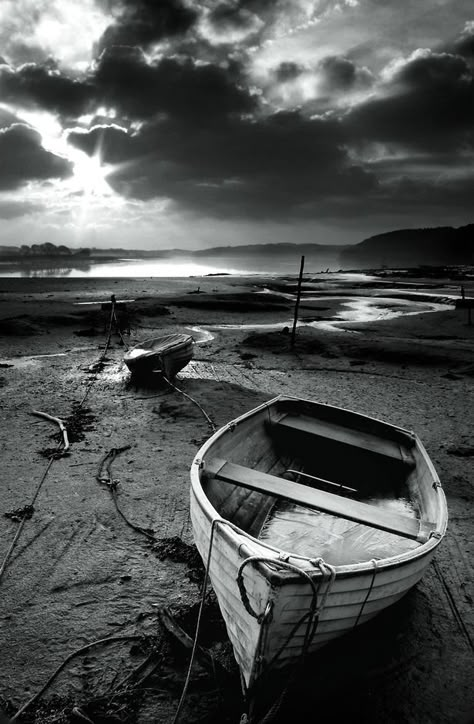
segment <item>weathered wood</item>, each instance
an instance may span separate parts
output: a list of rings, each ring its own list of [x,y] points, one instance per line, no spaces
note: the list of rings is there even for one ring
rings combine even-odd
[[[294,319],[291,338],[291,347],[293,348],[295,344],[296,332],[297,323],[298,319],[298,312],[300,303],[301,295],[301,291],[302,281],[304,266],[305,257],[302,255],[301,260],[297,291],[294,314]]]
[[[352,430],[332,422],[323,421],[308,417],[291,415],[287,415],[278,422],[272,425],[277,429],[293,430],[306,433],[370,451],[409,464],[413,466],[414,462],[404,450],[403,455],[399,444],[391,440],[377,436],[365,431]]]
[[[216,477],[221,480],[262,492],[353,521],[415,540],[426,540],[426,535],[420,531],[420,521],[417,519],[387,511],[378,507],[319,490],[272,475],[253,470],[236,464],[223,461],[223,465],[217,470]]]

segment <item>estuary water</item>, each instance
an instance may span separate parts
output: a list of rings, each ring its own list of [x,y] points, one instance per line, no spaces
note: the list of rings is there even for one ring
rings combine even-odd
[[[82,260],[78,261],[58,259],[54,264],[50,261],[42,263],[38,260],[33,263],[0,263],[0,277],[27,277],[98,278],[150,278],[202,276],[212,274],[248,275],[259,274],[282,275],[286,274],[297,275],[300,267],[300,258],[297,254],[291,257],[272,254],[264,255],[241,255],[226,254],[221,256],[212,256],[188,257],[180,255],[175,257],[142,259],[130,257],[100,262]],[[317,273],[328,268],[324,261],[307,260],[304,272]],[[339,267],[335,265],[329,271],[336,271]]]

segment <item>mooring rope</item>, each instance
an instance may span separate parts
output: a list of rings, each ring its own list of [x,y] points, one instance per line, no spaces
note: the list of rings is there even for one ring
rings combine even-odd
[[[0,582],[18,540],[23,530],[26,520],[32,516],[30,512],[45,480],[54,461],[63,455],[69,448],[69,444],[66,427],[61,419],[51,416],[46,413],[33,410],[32,414],[43,417],[54,422],[59,425],[63,438],[62,444],[60,443],[57,450],[51,455],[48,465],[36,489],[32,500],[29,506],[25,506],[23,514],[16,532],[11,544],[4,558],[0,567]],[[112,327],[114,319],[118,329],[119,328],[115,311],[115,300],[112,295],[111,301],[112,307],[109,321],[108,332],[104,349],[99,359],[94,365],[100,366],[106,356],[112,334]],[[91,382],[87,387],[85,394],[79,404],[77,410],[82,407],[97,377],[99,370],[94,373],[94,377]],[[125,343],[119,329],[119,332],[123,342]]]
[[[63,454],[69,450],[69,442],[66,427],[61,419],[37,410],[33,410],[32,414],[42,417],[58,424],[62,435],[62,442],[60,442],[57,449],[50,456],[47,467],[35,491],[34,495],[30,504],[24,507],[21,519],[18,528],[5,556],[0,567],[0,582],[18,540],[24,528],[26,520],[30,518],[32,509],[45,480],[54,461],[63,456]],[[109,327],[104,350],[95,365],[100,366],[106,355],[110,342],[112,334],[112,326],[114,319],[118,327],[115,311],[115,299],[113,294],[111,300],[111,312],[109,320]],[[80,409],[83,405],[97,377],[99,371],[94,373],[94,377],[88,386],[84,395],[77,408]]]
[[[34,702],[38,700],[51,685],[59,674],[72,659],[78,655],[85,652],[91,648],[102,644],[120,641],[132,641],[143,640],[143,636],[136,634],[134,635],[117,635],[108,637],[92,642],[81,647],[70,654],[67,657],[56,669],[51,675],[41,689],[36,693],[15,713],[11,719],[12,722],[18,719]]]
[[[189,400],[198,407],[210,426],[213,433],[217,430],[217,427],[213,421],[200,404],[195,399],[172,383],[165,375],[161,373],[161,375],[165,381],[169,386]]]
[[[63,451],[61,448],[64,443],[62,441],[59,445],[57,450],[51,454],[46,468],[41,479],[36,488],[30,504],[24,507],[22,513],[20,513],[21,517],[17,530],[0,567],[0,582],[18,540],[22,532],[27,519],[31,518],[32,511],[34,510],[34,504],[37,498],[45,480],[53,463],[58,457],[62,456]],[[52,418],[44,413],[44,416],[57,421],[59,420],[56,418]],[[38,413],[38,411],[34,411],[34,413],[43,415],[43,413]]]
[[[110,469],[112,463],[118,455],[130,449],[130,444],[119,448],[113,448],[105,454],[99,464],[98,470],[96,474],[96,480],[101,484],[105,484],[109,490],[116,509],[118,513],[129,527],[146,537],[153,542],[156,542],[156,536],[139,526],[130,521],[125,515],[119,506],[117,492],[118,482],[112,476]]]
[[[357,626],[373,589],[374,584],[377,571],[377,566],[378,564],[376,559],[372,559],[371,561],[374,566],[370,584],[360,610],[359,611],[358,615],[354,624],[354,628]]]
[[[238,572],[238,583],[242,601],[248,613],[257,619],[260,625],[260,630],[254,665],[252,669],[251,679],[255,677],[256,667],[262,664],[257,658],[261,646],[263,630],[268,618],[267,613],[269,604],[273,603],[270,598],[263,614],[256,614],[250,604],[243,580],[243,570],[248,563],[264,563],[277,569],[282,568],[296,573],[302,577],[310,584],[312,591],[311,603],[307,611],[292,627],[284,642],[266,665],[266,673],[270,671],[298,630],[306,623],[303,642],[297,663],[290,678],[276,700],[260,721],[260,724],[266,724],[272,721],[275,715],[279,710],[290,687],[304,662],[316,632],[319,621],[319,617],[325,605],[329,593],[336,576],[335,568],[327,563],[321,558],[310,561],[313,565],[319,567],[322,575],[317,585],[311,575],[286,560],[269,558],[265,556],[249,556],[241,565]],[[261,676],[265,676],[265,671],[261,671],[253,685],[254,690],[262,689],[265,683]],[[327,579],[326,589],[321,593],[323,585]],[[321,594],[321,599],[318,607],[318,594]]]
[[[474,643],[460,611],[442,572],[436,560],[433,560],[433,566],[442,586],[454,617],[459,627],[471,649],[474,651]]]
[[[111,301],[111,310],[106,340],[103,351],[96,362],[94,362],[89,366],[95,368],[92,378],[86,388],[86,390],[78,406],[78,410],[83,406],[100,372],[110,344],[112,335],[112,330],[114,319],[116,320],[115,311],[115,300],[112,294]]]
[[[212,549],[215,531],[218,524],[222,521],[219,519],[215,519],[212,523],[207,558],[199,608],[191,655],[184,686],[172,724],[177,724],[187,693],[190,681],[191,673],[196,653],[198,638],[200,630],[202,615],[204,607],[207,585],[208,581]]]

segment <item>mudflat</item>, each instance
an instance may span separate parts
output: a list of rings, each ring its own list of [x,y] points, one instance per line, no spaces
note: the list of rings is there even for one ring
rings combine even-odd
[[[0,705],[11,717],[46,686],[17,719],[26,722],[172,722],[184,683],[190,653],[185,636],[170,634],[170,619],[193,637],[204,571],[193,545],[189,514],[189,468],[196,451],[212,430],[198,406],[166,384],[133,381],[122,360],[125,348],[154,335],[187,330],[196,340],[194,360],[176,377],[175,385],[201,405],[216,427],[282,392],[359,411],[415,431],[424,443],[442,481],[448,502],[449,529],[433,564],[419,585],[398,604],[308,661],[297,681],[293,683],[274,721],[293,721],[296,705],[303,720],[432,724],[468,722],[473,712],[473,532],[474,325],[469,325],[466,310],[453,308],[460,284],[444,279],[364,283],[305,281],[294,348],[291,341],[295,278],[221,276],[177,279],[2,279],[0,286],[0,393],[2,468],[0,532],[0,612],[1,634]],[[213,667],[204,653],[194,666],[181,720],[185,722],[236,722],[243,710],[238,675],[217,605],[209,588],[199,643],[214,659]],[[57,424],[31,411],[36,410],[65,421],[71,447],[66,455],[55,455],[62,441]],[[117,308],[118,326],[110,324],[110,310],[102,307],[114,294],[121,307]],[[464,283],[466,296],[474,296],[474,284]]]

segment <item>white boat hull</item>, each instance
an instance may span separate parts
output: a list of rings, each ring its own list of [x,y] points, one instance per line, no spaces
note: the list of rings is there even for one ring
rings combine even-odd
[[[279,668],[293,665],[306,652],[310,653],[368,620],[398,600],[421,579],[446,529],[447,517],[444,494],[438,482],[433,489],[437,518],[431,536],[412,550],[381,560],[334,566],[291,555],[291,551],[276,550],[224,519],[211,504],[201,485],[202,465],[214,443],[229,430],[228,426],[215,434],[198,453],[191,468],[191,517],[196,545],[206,565],[211,547],[209,574],[244,681],[250,689],[267,667]],[[437,482],[436,474],[419,440],[420,452]],[[234,427],[257,412],[253,411],[233,423]],[[241,577],[244,587],[238,585],[239,569],[246,560]],[[310,642],[308,636],[314,623],[315,630]]]

